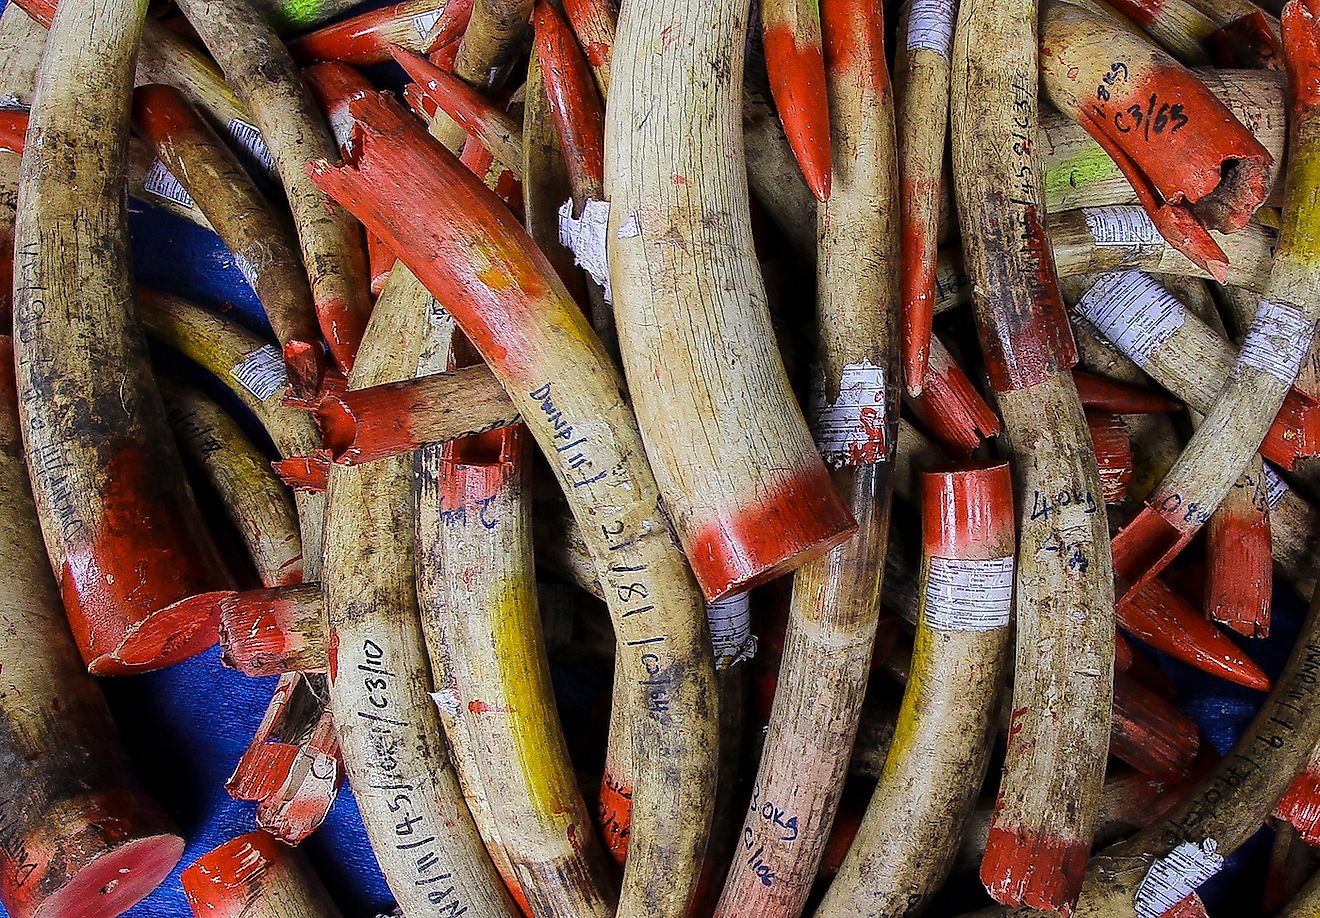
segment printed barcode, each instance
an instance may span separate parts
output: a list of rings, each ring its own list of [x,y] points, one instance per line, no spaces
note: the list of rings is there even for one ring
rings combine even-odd
[[[928,570],[923,613],[925,624],[933,630],[955,632],[986,631],[1005,626],[1010,622],[1014,576],[1014,557],[1008,556],[994,559],[951,559],[931,557]]]
[[[418,14],[412,17],[411,21],[420,38],[425,39],[429,34],[431,30],[442,15],[443,8],[441,8]]]
[[[195,208],[195,202],[161,160],[157,159],[150,165],[144,180],[144,187],[146,191],[160,198],[190,209]]]
[[[1145,366],[1152,354],[1182,326],[1186,313],[1184,305],[1150,277],[1136,270],[1104,274],[1074,306],[1077,313],[1095,327],[1097,331],[1140,366]]]
[[[263,401],[284,388],[288,382],[281,352],[272,345],[265,345],[246,355],[241,362],[230,370],[230,375],[255,397]]]
[[[1140,918],[1159,918],[1220,870],[1225,859],[1216,852],[1216,843],[1211,839],[1207,839],[1200,845],[1185,841],[1164,857],[1156,861],[1138,886],[1134,900],[1134,908]]]
[[[1263,475],[1266,483],[1267,501],[1270,510],[1274,510],[1287,494],[1289,487],[1282,479],[1276,470],[1266,463],[1263,467]]]
[[[235,118],[230,121],[227,127],[231,137],[254,157],[255,157],[265,170],[270,171],[274,170],[274,163],[270,152],[265,142],[257,128],[241,119]]]
[[[749,594],[743,593],[706,604],[706,611],[716,663],[721,668],[750,659],[754,656],[757,646],[756,638],[751,634]]]

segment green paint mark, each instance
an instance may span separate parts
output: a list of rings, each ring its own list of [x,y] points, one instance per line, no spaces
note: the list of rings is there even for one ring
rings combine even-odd
[[[321,0],[283,0],[279,9],[279,15],[282,21],[283,30],[310,26],[326,18],[334,13],[323,11]]]
[[[1072,196],[1076,190],[1089,184],[1123,177],[1121,171],[1109,156],[1099,146],[1093,146],[1059,162],[1056,166],[1046,170],[1044,185],[1047,208],[1054,209],[1061,202]]]

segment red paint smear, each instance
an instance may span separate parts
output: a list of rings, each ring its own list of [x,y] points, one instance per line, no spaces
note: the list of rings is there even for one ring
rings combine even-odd
[[[1153,25],[1164,14],[1165,0],[1109,0],[1112,6],[1139,25],[1146,27]]]
[[[354,390],[322,400],[315,412],[316,421],[322,432],[324,444],[334,462],[352,464],[391,456],[421,445],[412,427],[413,412],[430,401],[421,379]]]
[[[283,869],[286,856],[280,844],[268,833],[257,831],[240,836],[203,855],[182,872],[180,879],[186,898],[196,914],[227,918],[236,918],[260,897],[264,874]],[[252,858],[254,851],[259,857]]]
[[[1095,454],[1104,503],[1121,503],[1127,496],[1127,484],[1133,472],[1133,456],[1126,426],[1118,416],[1107,412],[1087,410],[1086,418]]]
[[[927,556],[955,559],[985,559],[1005,557],[1014,554],[1016,523],[1011,474],[1008,463],[982,460],[922,473],[922,516],[923,550]]]
[[[56,0],[16,0],[17,5],[32,18],[48,29],[51,27],[57,6]]]
[[[318,61],[335,61],[362,67],[382,64],[390,61],[388,45],[399,32],[414,34],[413,15],[428,11],[414,0],[367,12],[322,28],[289,43],[289,51],[298,63],[305,65]],[[437,46],[455,38],[465,30],[472,10],[473,0],[448,0],[433,29]]]
[[[800,44],[790,25],[779,23],[763,30],[766,64],[772,93],[786,137],[809,187],[817,199],[823,202],[829,199],[831,174],[831,146],[827,95],[822,51],[818,44]]]
[[[459,48],[460,41],[469,25],[474,6],[474,0],[448,0],[433,30],[433,38],[430,45],[423,52],[430,55],[433,63],[451,70]],[[447,61],[439,59],[443,48]]]
[[[1177,400],[1158,392],[1139,386],[1075,370],[1072,375],[1083,407],[1117,414],[1175,413],[1182,409],[1182,404]]]
[[[331,627],[327,638],[327,668],[330,679],[332,683],[337,679],[338,665],[339,636],[336,628]]]
[[[600,68],[608,65],[611,57],[615,23],[615,13],[608,0],[564,0],[563,7],[577,39],[585,50],[586,57],[593,68]]]
[[[101,790],[74,798],[54,823],[29,825],[11,822],[11,841],[0,848],[0,900],[12,918],[31,918],[39,911],[42,916],[85,915],[88,902],[96,903],[96,914],[115,915],[130,908],[160,884],[180,859],[184,840],[173,834],[159,834],[166,820],[150,798],[123,790]],[[121,881],[105,894],[101,891],[114,879]]]
[[[1193,892],[1181,900],[1172,908],[1163,913],[1162,918],[1208,918],[1208,913],[1203,902],[1197,893]]]
[[[425,58],[407,51],[393,44],[390,49],[394,59],[414,81],[421,93],[429,98],[472,137],[491,145],[485,140],[502,131],[500,125],[508,121],[504,111],[488,98],[471,86]]]
[[[925,179],[917,180],[904,175],[901,185],[901,268],[900,272],[902,355],[905,385],[911,394],[920,394],[924,385],[931,343],[936,278],[938,183]]]
[[[929,338],[928,343],[928,364],[922,394],[909,400],[908,407],[931,435],[952,455],[964,459],[981,445],[982,439],[995,436],[1000,432],[1000,420],[938,338]]]
[[[1120,602],[1130,597],[1136,589],[1147,586],[1175,559],[1191,540],[1199,528],[1199,524],[1183,521],[1184,513],[1171,512],[1169,516],[1163,515],[1150,506],[1145,504],[1134,518],[1111,539],[1114,575],[1117,589],[1116,600]],[[1173,523],[1170,517],[1185,527],[1181,528]]]
[[[1285,821],[1292,825],[1310,846],[1320,846],[1320,773],[1308,769],[1299,774],[1293,781],[1276,806],[1274,812],[1275,817]]]
[[[991,897],[1004,905],[1023,905],[1057,912],[1066,918],[1070,918],[1080,892],[1089,856],[1089,845],[1084,841],[1035,834],[1025,827],[1005,828],[996,823],[990,830],[979,876]]]
[[[223,663],[251,677],[282,674],[284,662],[304,653],[308,646],[308,636],[295,628],[303,618],[299,616],[299,602],[305,600],[284,586],[235,593],[224,600],[221,606],[220,639]]]
[[[26,110],[0,110],[0,149],[6,150],[17,153],[23,153],[28,122],[28,114]]]
[[[1320,402],[1294,387],[1288,391],[1279,412],[1265,436],[1259,451],[1266,458],[1285,469],[1292,470],[1299,459],[1320,454]]]
[[[3,405],[4,419],[11,424],[14,432],[14,442],[18,443],[18,400],[12,337],[7,334],[0,334],[0,401]]]
[[[551,323],[578,337],[593,341],[593,333],[546,259],[503,204],[447,151],[396,105],[377,95],[353,102],[353,113],[360,123],[354,167],[335,169],[322,162],[309,165],[309,174],[317,185],[340,201],[392,248],[447,308],[484,357],[506,381],[538,358],[540,328]],[[497,289],[481,278],[494,269],[508,277],[510,284]],[[482,270],[473,269],[474,240],[479,240]]]
[[[167,666],[198,653],[216,643],[219,605],[207,598],[216,587],[226,591],[230,585],[217,551],[182,483],[160,473],[163,457],[143,444],[123,442],[107,464],[100,500],[100,524],[84,541],[63,546],[62,596],[72,632],[89,669],[103,675]],[[98,495],[88,493],[85,497],[95,502]]]
[[[1115,614],[1119,625],[1130,635],[1187,664],[1224,679],[1260,691],[1269,691],[1271,684],[1267,675],[1221,631],[1159,579],[1153,579],[1116,606]]]
[[[615,781],[607,772],[602,779],[599,798],[598,812],[602,833],[607,849],[615,862],[621,865],[625,863],[629,844],[633,793],[632,787]]]
[[[322,334],[325,338],[332,358],[342,372],[347,375],[351,372],[354,356],[359,346],[369,318],[369,310],[361,310],[338,297],[323,297],[316,292],[317,283],[313,283],[313,299]]]
[[[1282,32],[1292,105],[1290,115],[1290,123],[1296,123],[1300,116],[1320,104],[1320,43],[1316,20],[1320,13],[1314,0],[1308,2],[1293,2],[1285,6],[1281,19]]]
[[[1186,775],[1193,765],[1199,752],[1199,738],[1196,724],[1172,704],[1134,678],[1120,675],[1114,685],[1110,754],[1149,776],[1172,781]]]
[[[1208,571],[1205,609],[1209,617],[1248,637],[1267,637],[1269,632],[1273,583],[1272,537],[1268,514],[1253,510],[1245,514],[1231,514],[1221,508],[1213,514],[1208,525]]]
[[[385,282],[397,259],[393,252],[386,247],[383,241],[373,234],[367,234],[367,247],[371,278],[370,282],[373,295],[379,295],[384,286]]]
[[[303,71],[303,77],[316,99],[321,110],[328,118],[332,112],[343,113],[352,99],[375,91],[371,84],[360,72],[345,64],[334,62],[317,63]]]
[[[283,483],[293,489],[314,492],[322,492],[327,488],[330,460],[323,456],[317,455],[308,457],[292,457],[272,462],[272,468]]]
[[[226,787],[233,799],[253,801],[265,799],[279,790],[284,783],[299,754],[299,745],[271,738],[269,724],[264,722],[261,729],[251,745],[246,749]]]
[[[603,195],[604,173],[603,162],[605,111],[588,65],[570,29],[551,4],[543,1],[537,4],[534,18],[537,52],[550,111],[561,139],[564,160],[576,196]]]
[[[875,96],[882,97],[888,94],[890,87],[888,66],[885,57],[883,4],[862,0],[837,0],[819,5],[825,70],[833,80],[854,82],[861,78]]]
[[[609,63],[611,52],[611,46],[601,41],[591,41],[586,44],[584,51],[590,65],[595,68],[601,67]]]
[[[856,520],[841,499],[822,463],[817,462],[789,473],[778,485],[754,499],[738,503],[714,519],[692,520],[680,527],[687,556],[708,602],[769,580],[840,544],[857,530]]]

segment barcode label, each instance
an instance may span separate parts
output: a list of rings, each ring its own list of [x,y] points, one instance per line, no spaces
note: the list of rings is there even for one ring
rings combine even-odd
[[[1113,207],[1088,208],[1082,209],[1089,232],[1096,246],[1116,246],[1162,244],[1164,240],[1148,214],[1141,207]]]
[[[561,245],[573,252],[575,264],[583,268],[604,291],[604,298],[607,303],[612,303],[606,240],[610,206],[608,202],[589,198],[584,204],[581,217],[576,220],[572,215],[573,203],[570,198],[564,202],[558,210],[559,224],[559,238]]]
[[[1182,326],[1186,313],[1184,305],[1147,275],[1135,270],[1104,274],[1076,304],[1075,311],[1116,347],[1140,366],[1145,366],[1151,355]]]
[[[195,209],[194,201],[172,173],[161,160],[157,159],[150,165],[144,180],[144,189],[159,198],[189,209]]]
[[[1265,480],[1268,508],[1273,511],[1285,497],[1290,488],[1273,467],[1266,463],[1263,467],[1263,476]]]
[[[284,388],[288,383],[283,359],[280,351],[272,345],[265,345],[246,355],[241,362],[230,370],[230,375],[256,398],[263,401]]]
[[[235,266],[244,277],[248,284],[255,293],[257,286],[257,278],[256,273],[250,261],[241,252],[234,252],[233,255]]]
[[[1316,326],[1299,310],[1289,304],[1260,300],[1255,317],[1238,355],[1237,365],[1250,367],[1273,376],[1280,381],[1290,384],[1294,381],[1302,363],[1308,353]]]
[[[1139,918],[1159,918],[1221,869],[1225,858],[1217,854],[1214,839],[1207,839],[1199,845],[1189,842],[1182,843],[1166,856],[1156,861],[1138,886],[1135,894],[1134,907]]]
[[[888,456],[885,432],[886,404],[886,370],[865,359],[859,363],[847,365],[843,371],[839,395],[833,402],[826,403],[824,372],[817,371],[811,397],[811,427],[817,446],[825,462],[835,468],[873,464],[884,461]]]
[[[757,638],[751,633],[749,605],[749,594],[743,593],[706,604],[706,611],[717,668],[725,668],[750,659],[754,656],[757,648]]]
[[[235,118],[228,123],[227,128],[232,138],[258,161],[266,171],[274,171],[274,162],[270,152],[264,140],[256,127],[241,119]]]
[[[925,624],[933,630],[949,632],[987,631],[1007,626],[1010,620],[1014,577],[1014,558],[1010,556],[996,559],[951,559],[930,557],[923,613]]]
[[[411,19],[412,24],[421,39],[425,39],[441,16],[443,12],[444,7],[415,15]]]
[[[907,47],[909,51],[921,49],[938,53],[947,61],[951,59],[951,43],[954,29],[955,15],[954,0],[912,0],[908,26]]]

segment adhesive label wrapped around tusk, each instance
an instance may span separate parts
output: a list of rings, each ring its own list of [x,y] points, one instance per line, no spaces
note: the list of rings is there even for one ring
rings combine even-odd
[[[420,37],[424,39],[428,36],[431,30],[443,14],[443,7],[415,15],[411,18],[411,22],[414,28]]]
[[[251,261],[240,252],[232,252],[233,258],[236,268],[243,276],[249,287],[255,291],[257,288],[257,276],[256,271]]]
[[[750,660],[754,657],[757,649],[757,638],[751,633],[749,593],[743,593],[705,604],[717,669],[724,668]]]
[[[607,303],[612,303],[612,297],[607,256],[606,234],[611,204],[595,199],[588,199],[583,206],[581,218],[573,218],[573,203],[570,198],[564,202],[558,210],[560,243],[574,253],[575,264],[583,268],[604,291],[604,298]]]
[[[1237,365],[1251,367],[1289,384],[1295,380],[1302,362],[1307,355],[1309,345],[1316,326],[1299,310],[1290,304],[1261,300],[1255,317],[1239,353]]]
[[[1109,341],[1137,364],[1144,367],[1153,353],[1160,347],[1182,326],[1186,312],[1184,305],[1148,276],[1135,270],[1103,275],[1077,303],[1075,310]]]
[[[886,460],[888,451],[884,430],[886,406],[886,370],[865,360],[843,368],[839,396],[833,401],[827,403],[823,373],[816,373],[812,394],[812,431],[822,457],[833,468],[871,464]]]
[[[231,137],[254,157],[268,172],[274,170],[274,160],[264,140],[255,126],[241,119],[235,118],[227,124],[227,129]]]
[[[926,625],[936,631],[949,632],[983,632],[1006,626],[1010,621],[1014,576],[1014,556],[991,559],[958,559],[930,557],[924,612]]]
[[[1082,212],[1092,239],[1097,246],[1119,246],[1153,244],[1164,245],[1164,239],[1150,217],[1142,208],[1133,206],[1110,206],[1094,208],[1085,208]]]
[[[230,369],[230,375],[259,400],[263,401],[287,385],[287,377],[283,358],[279,350],[271,345],[266,345],[247,354],[242,361]]]
[[[1274,510],[1287,494],[1289,487],[1272,466],[1267,463],[1263,467],[1263,474],[1265,479],[1268,505],[1270,510]]]
[[[1216,842],[1212,839],[1206,839],[1200,845],[1190,842],[1183,842],[1167,855],[1154,863],[1136,890],[1134,907],[1139,918],[1159,918],[1221,869],[1225,859],[1216,852]]]
[[[909,51],[923,49],[937,53],[947,61],[950,60],[955,17],[956,13],[954,0],[913,0],[909,19],[907,47]]]
[[[190,209],[195,208],[195,202],[163,162],[158,159],[153,161],[144,178],[144,187],[146,191],[162,199]]]

